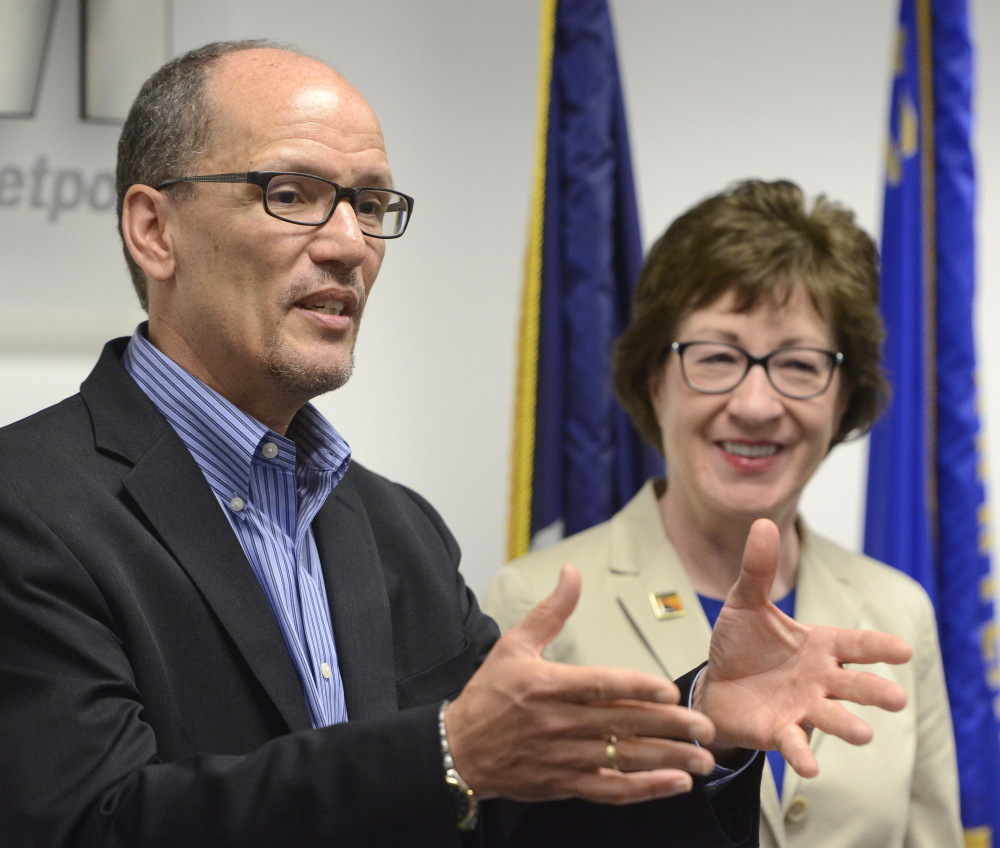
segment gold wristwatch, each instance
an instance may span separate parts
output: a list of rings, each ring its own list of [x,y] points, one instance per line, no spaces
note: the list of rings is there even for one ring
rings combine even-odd
[[[440,709],[438,717],[439,732],[445,773],[445,782],[448,788],[456,818],[456,825],[459,830],[465,832],[475,830],[478,820],[478,803],[472,789],[455,769],[448,742],[445,721],[445,714],[449,701],[445,700]]]

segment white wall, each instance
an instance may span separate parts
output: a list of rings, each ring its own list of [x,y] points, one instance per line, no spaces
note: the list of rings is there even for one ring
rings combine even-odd
[[[406,237],[390,245],[359,343],[357,374],[348,387],[318,402],[353,446],[357,460],[422,492],[439,508],[464,547],[466,578],[479,590],[504,558],[515,343],[534,136],[537,14],[536,3],[469,3],[462,0],[371,0],[363,4],[331,0],[213,0],[174,0],[174,48],[177,53],[210,39],[263,36],[295,42],[340,69],[368,97],[382,120],[397,184],[417,197],[416,214]],[[616,0],[613,5],[631,128],[644,236],[647,244],[683,209],[738,177],[786,177],[851,205],[867,228],[877,233],[881,201],[882,153],[897,0],[840,0],[836,3],[804,3],[799,0],[662,0],[656,3]],[[981,292],[978,316],[985,405],[992,446],[1000,441],[1000,339],[988,318],[1000,314],[1000,248],[987,237],[1000,226],[1000,8],[994,0],[972,0],[979,54],[979,124]],[[72,215],[53,223],[36,209],[13,237],[10,211],[0,208],[0,287],[22,286],[43,310],[48,282],[64,275],[113,302],[129,297],[111,221],[89,228],[84,250]],[[113,161],[113,129],[78,126],[63,110],[74,91],[73,0],[60,0],[61,64],[46,74],[42,113],[34,124],[0,121],[0,166],[13,154],[29,162],[34,147],[63,144],[65,157],[89,155],[92,169]],[[11,420],[68,394],[85,375],[98,347],[91,338],[43,355],[9,343],[0,360],[0,421]],[[839,447],[810,486],[802,508],[813,525],[854,547],[861,541],[865,444]],[[475,215],[455,214],[456,197],[481,199]],[[81,153],[72,146],[75,133],[103,150]],[[86,298],[81,298],[79,324],[87,324]],[[133,312],[113,326],[127,332]]]

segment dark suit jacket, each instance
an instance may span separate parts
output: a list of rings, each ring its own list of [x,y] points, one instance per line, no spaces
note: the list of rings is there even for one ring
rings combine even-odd
[[[441,700],[459,692],[499,635],[458,574],[459,548],[436,512],[421,497],[354,464],[312,524],[325,574],[350,722],[313,731],[298,679],[268,602],[210,488],[180,439],[119,364],[125,339],[110,343],[78,395],[0,431],[0,455],[5,469],[0,494],[0,841],[3,845],[170,846],[438,846],[459,845],[443,778],[435,715]],[[486,805],[487,843],[524,842],[525,826],[540,834],[546,826],[569,844],[604,844],[575,829],[590,816],[612,822],[594,805],[557,804],[528,807]],[[646,807],[630,817],[663,844],[663,827],[682,845],[729,845],[701,787],[691,797]],[[756,782],[751,774],[716,803],[724,829],[739,839],[756,832]]]

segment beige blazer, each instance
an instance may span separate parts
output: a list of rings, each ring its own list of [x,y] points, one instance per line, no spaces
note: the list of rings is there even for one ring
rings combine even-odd
[[[875,741],[860,749],[816,730],[810,740],[820,767],[820,776],[805,781],[788,767],[780,800],[768,768],[761,787],[761,846],[772,848],[959,848],[963,844],[959,822],[957,777],[952,729],[932,606],[922,588],[908,576],[803,529],[800,567],[797,578],[796,619],[806,623],[881,630],[901,635],[914,647],[914,660],[903,666],[879,665],[872,670],[903,685],[910,702],[897,714],[851,704],[849,708],[874,727]],[[483,606],[505,632],[554,587],[562,563],[571,561],[582,571],[583,585],[579,606],[546,652],[550,659],[576,664],[619,666],[675,677],[707,659],[711,631],[697,597],[661,522],[653,480],[610,521],[502,567],[486,593]],[[675,593],[684,611],[675,617],[657,618],[651,596]]]

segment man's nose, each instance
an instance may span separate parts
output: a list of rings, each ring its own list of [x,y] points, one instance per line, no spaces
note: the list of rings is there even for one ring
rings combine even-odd
[[[344,197],[336,206],[329,220],[317,228],[317,232],[310,245],[310,253],[314,261],[320,264],[334,262],[350,268],[359,266],[364,260],[367,248],[367,241],[360,228],[352,203]]]

